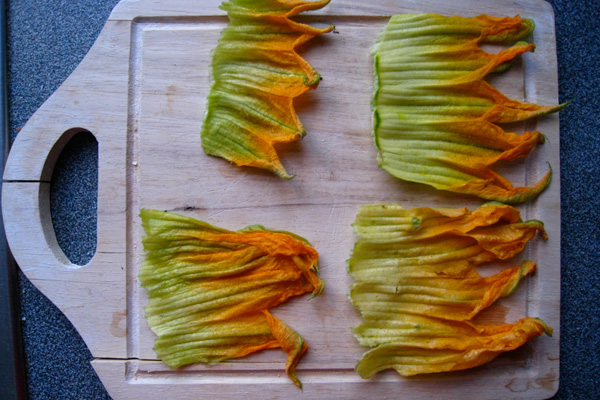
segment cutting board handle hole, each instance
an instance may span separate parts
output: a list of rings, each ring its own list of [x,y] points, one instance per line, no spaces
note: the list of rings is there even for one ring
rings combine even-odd
[[[46,232],[55,235],[57,244],[68,259],[75,266],[83,266],[89,263],[96,251],[97,241],[97,209],[98,187],[98,142],[90,131],[80,128],[75,128],[65,132],[52,150],[50,159],[55,160],[52,166],[49,195],[49,206],[53,232]]]

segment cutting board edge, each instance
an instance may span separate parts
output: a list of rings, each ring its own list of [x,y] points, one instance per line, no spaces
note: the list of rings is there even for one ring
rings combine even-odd
[[[225,0],[205,0],[201,3],[196,0],[171,0],[166,7],[160,4],[162,0],[121,0],[114,8],[108,19],[132,21],[138,18],[167,17],[181,17],[227,15],[218,6]],[[359,16],[367,14],[381,16],[389,16],[402,12],[434,12],[448,3],[443,0],[429,0],[425,6],[420,1],[406,0],[401,4],[387,0],[373,0],[357,6],[352,0],[332,0],[325,8],[314,12],[320,15],[337,16]],[[545,13],[550,10],[554,19],[554,11],[552,5],[546,0],[530,0],[527,5],[529,9]],[[469,6],[464,5],[456,10],[455,14],[474,15]],[[490,14],[494,14],[495,8],[491,7]],[[518,5],[519,1],[513,4]]]
[[[418,394],[419,398],[453,399],[464,398],[465,393],[483,400],[502,398],[536,400],[550,399],[558,390],[559,382],[557,377],[545,375],[540,371],[532,376],[506,376],[498,375],[494,377],[480,380],[476,386],[470,379],[463,379],[462,371],[409,378],[403,378],[392,372],[383,379],[362,380],[352,369],[336,370],[298,370],[298,376],[303,383],[302,391],[293,385],[286,376],[282,365],[279,371],[269,368],[248,377],[232,375],[228,372],[216,377],[191,376],[183,371],[163,372],[159,373],[148,371],[156,361],[134,360],[97,360],[92,360],[92,366],[113,398],[134,398],[160,399],[177,397],[182,400],[202,398],[237,399],[242,392],[248,398],[265,398],[265,384],[272,384],[268,393],[276,398],[303,399],[309,397],[323,399],[354,399],[361,396],[372,398],[386,398],[400,388],[406,393]],[[238,379],[235,384],[231,384],[232,379]]]
[[[8,158],[2,185],[2,208],[7,238],[12,254],[26,277],[65,314],[80,334],[94,357],[127,357],[127,319],[125,266],[126,244],[126,164],[127,131],[107,141],[109,136],[127,126],[129,50],[130,23],[107,21],[93,46],[75,70],[33,115],[21,130],[14,143]],[[86,265],[75,265],[67,257],[58,244],[51,219],[49,202],[50,182],[55,163],[67,143],[79,131],[90,131],[98,142],[99,163],[98,167],[97,238],[96,253]],[[123,295],[106,297],[106,293],[115,290]],[[90,323],[90,314],[99,317]]]

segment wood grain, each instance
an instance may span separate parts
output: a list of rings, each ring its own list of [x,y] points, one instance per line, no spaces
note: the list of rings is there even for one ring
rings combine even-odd
[[[551,6],[542,1],[429,1],[334,1],[324,9],[301,18],[304,22],[335,24],[337,34],[322,35],[303,47],[302,54],[324,77],[318,89],[302,96],[294,103],[309,134],[300,142],[280,147],[282,162],[296,177],[289,182],[263,171],[236,167],[202,152],[199,134],[209,86],[210,53],[228,20],[215,1],[177,0],[124,0],[115,8],[98,40],[82,64],[20,131],[8,161],[3,186],[3,211],[9,243],[22,270],[72,321],[97,359],[93,366],[114,398],[196,398],[200,396],[264,398],[266,389],[272,398],[311,396],[322,398],[384,397],[400,392],[407,398],[477,396],[481,398],[548,398],[557,390],[559,373],[560,223],[559,119],[554,115],[515,126],[519,130],[539,129],[548,140],[527,159],[500,169],[518,185],[537,181],[551,162],[554,174],[551,185],[536,201],[520,207],[525,219],[542,219],[551,239],[531,243],[522,257],[538,262],[538,273],[521,284],[517,291],[487,311],[481,319],[491,322],[514,322],[523,316],[539,316],[555,329],[555,336],[537,338],[524,347],[475,370],[408,379],[386,372],[369,381],[361,380],[352,368],[365,349],[358,346],[350,330],[360,319],[346,298],[351,282],[345,266],[355,239],[351,226],[359,204],[394,201],[406,206],[477,206],[480,201],[397,180],[377,167],[371,136],[372,67],[369,49],[392,13],[432,11],[449,15],[520,15],[535,19],[537,52],[526,55],[507,73],[492,82],[503,92],[517,99],[545,104],[558,104],[554,22]],[[286,229],[308,238],[320,253],[321,276],[326,282],[325,295],[312,301],[296,298],[273,311],[305,337],[310,347],[297,369],[305,391],[301,392],[288,382],[283,371],[285,359],[281,352],[265,351],[237,361],[215,365],[195,365],[173,372],[157,360],[152,349],[154,338],[142,315],[148,297],[136,278],[143,257],[139,211],[142,207],[176,211],[234,231],[256,222],[273,229]],[[57,156],[78,127],[93,132],[99,144],[98,244],[96,254],[87,266],[72,265],[61,252],[51,226],[48,203],[48,182]],[[484,267],[482,274],[491,274],[520,260]]]

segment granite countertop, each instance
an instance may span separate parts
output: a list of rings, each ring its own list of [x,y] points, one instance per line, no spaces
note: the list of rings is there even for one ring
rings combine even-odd
[[[561,131],[561,216],[562,220],[561,289],[561,357],[560,388],[555,399],[579,398],[586,399],[600,398],[600,311],[600,280],[595,257],[600,253],[600,4],[597,0],[585,1],[552,0],[556,18],[560,102],[572,101],[560,115]],[[8,0],[9,40],[9,96],[10,130],[13,138],[30,117],[70,74],[83,58],[94,42],[117,0]],[[22,324],[26,354],[28,387],[30,399],[101,399],[109,397],[89,363],[92,357],[76,331],[65,317],[21,273],[20,282]],[[97,186],[96,157],[95,141],[86,135],[71,142],[59,161],[54,173],[51,206],[59,243],[71,261],[84,264],[95,252],[95,193]]]

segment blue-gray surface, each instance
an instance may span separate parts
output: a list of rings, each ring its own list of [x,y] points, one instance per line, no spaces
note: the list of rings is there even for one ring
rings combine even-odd
[[[600,252],[600,5],[598,0],[581,1],[554,0],[558,48],[560,101],[573,101],[561,114],[561,214],[562,219],[561,330],[561,383],[556,399],[600,399],[600,315],[599,311],[600,283],[596,257]],[[8,0],[9,29],[9,90],[11,135],[16,136],[19,129],[68,76],[83,58],[95,40],[117,0]],[[26,354],[29,394],[31,399],[96,399],[109,398],[90,365],[91,356],[78,334],[62,314],[21,275],[22,322]],[[94,253],[95,205],[94,193],[97,187],[96,161],[95,140],[82,134],[71,142],[55,170],[51,197],[54,221],[61,246],[73,262],[84,263]]]

